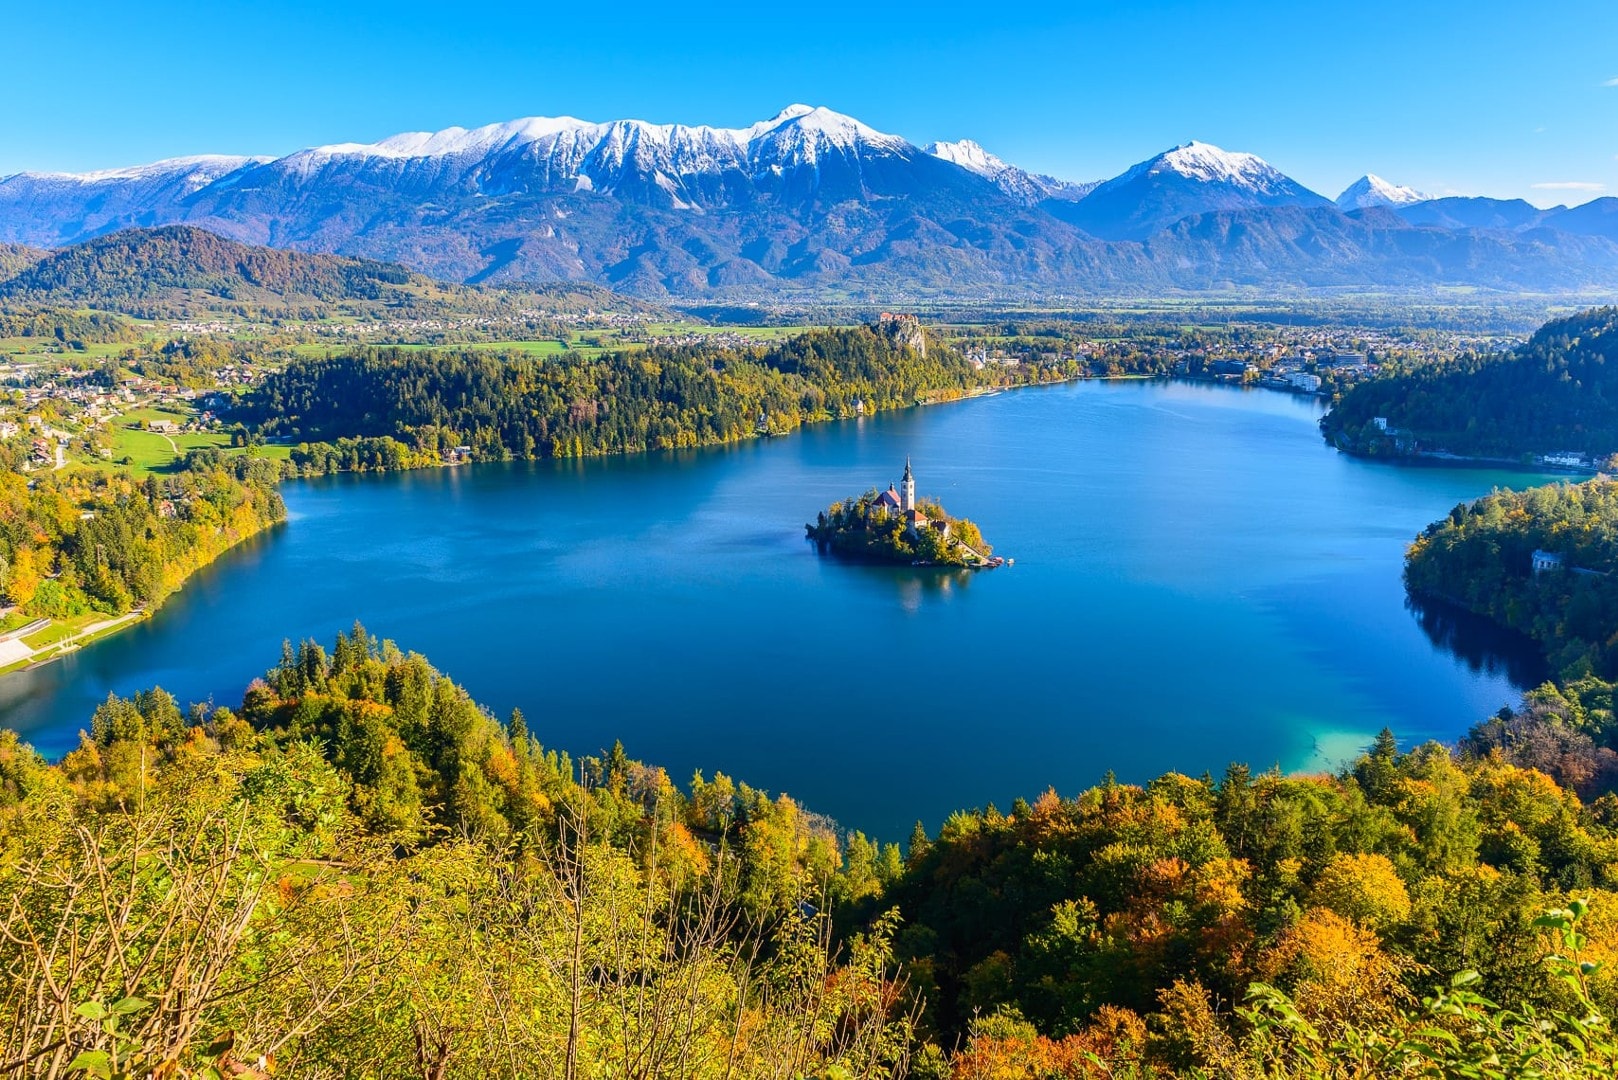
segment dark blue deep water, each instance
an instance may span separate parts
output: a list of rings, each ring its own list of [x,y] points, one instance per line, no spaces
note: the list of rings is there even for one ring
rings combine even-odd
[[[1463,619],[1408,609],[1400,581],[1402,553],[1413,534],[1461,500],[1545,478],[1483,469],[1402,467],[1348,459],[1322,445],[1313,400],[1182,382],[1085,382],[816,427],[787,438],[732,448],[581,463],[495,465],[287,484],[288,523],[218,561],[145,622],[60,662],[0,679],[0,719],[52,754],[70,748],[97,700],[158,683],[182,699],[235,704],[247,682],[277,660],[283,638],[331,638],[355,621],[426,655],[500,715],[519,705],[546,745],[589,753],[622,739],[630,753],[684,778],[699,767],[792,795],[849,825],[899,840],[918,817],[933,827],[952,809],[1089,786],[1110,769],[1128,781],[1170,770],[1219,772],[1232,759],[1292,770],[1336,764],[1389,724],[1404,742],[1453,738],[1538,676],[1523,648]],[[974,520],[1016,567],[973,575],[844,564],[818,557],[803,539],[803,523],[835,498],[896,480],[910,454],[921,493]]]

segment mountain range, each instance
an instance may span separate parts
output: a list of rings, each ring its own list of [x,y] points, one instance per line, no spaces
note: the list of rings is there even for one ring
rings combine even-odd
[[[1100,183],[1076,183],[1020,169],[967,140],[920,147],[828,109],[794,105],[768,120],[737,129],[548,117],[310,148],[279,158],[202,156],[87,174],[20,173],[0,179],[0,244],[60,247],[133,226],[191,224],[244,243],[395,262],[441,279],[468,283],[581,281],[650,297],[742,299],[791,293],[866,299],[920,295],[1001,296],[1224,290],[1234,287],[1422,289],[1449,285],[1536,292],[1618,290],[1618,198],[1543,211],[1519,200],[1432,198],[1368,175],[1334,201],[1310,190],[1260,158],[1196,142],[1178,146]]]

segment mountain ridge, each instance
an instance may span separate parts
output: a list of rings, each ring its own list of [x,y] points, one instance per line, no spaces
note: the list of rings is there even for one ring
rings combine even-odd
[[[472,283],[585,281],[644,296],[732,300],[796,291],[826,296],[981,295],[985,289],[1050,294],[1220,288],[1235,280],[1260,287],[1311,288],[1323,281],[1362,287],[1474,286],[1509,290],[1618,289],[1618,199],[1547,211],[1503,200],[1407,200],[1404,189],[1365,177],[1371,206],[1337,206],[1259,157],[1193,141],[1170,149],[1097,184],[1077,184],[1012,166],[969,140],[920,146],[825,108],[794,104],[767,120],[738,128],[533,117],[475,128],[403,133],[370,143],[334,143],[275,158],[202,156],[81,175],[21,173],[0,179],[0,242],[56,248],[128,228],[187,223],[248,244],[395,262],[440,279]]]

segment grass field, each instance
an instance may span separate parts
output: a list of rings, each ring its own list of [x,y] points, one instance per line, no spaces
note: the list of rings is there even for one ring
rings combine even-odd
[[[118,355],[131,347],[130,343],[89,343],[83,351],[66,348],[52,338],[28,337],[0,337],[0,360],[8,362],[58,362],[80,360],[96,360]]]
[[[156,433],[129,428],[125,420],[119,419],[112,430],[112,462],[119,464],[127,464],[139,473],[151,472],[170,465],[177,455],[169,439]]]
[[[126,467],[139,476],[167,471],[182,457],[192,450],[214,448],[229,454],[246,453],[248,448],[231,447],[229,434],[222,431],[182,433],[168,436],[144,429],[152,420],[163,420],[179,424],[187,423],[193,417],[176,409],[148,407],[132,410],[112,420],[109,425],[112,457],[79,457],[78,464],[109,471]],[[274,460],[284,460],[291,454],[291,446],[265,445],[253,449],[256,454]]]
[[[93,612],[60,620],[53,620],[49,626],[23,638],[24,643],[37,650],[50,646],[81,631],[86,627],[100,621],[104,621],[111,616],[102,613]]]

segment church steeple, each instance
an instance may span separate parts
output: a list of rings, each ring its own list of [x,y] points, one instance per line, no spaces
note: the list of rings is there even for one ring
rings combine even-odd
[[[909,511],[915,509],[915,485],[910,460],[907,455],[906,465],[900,486],[901,511]]]

